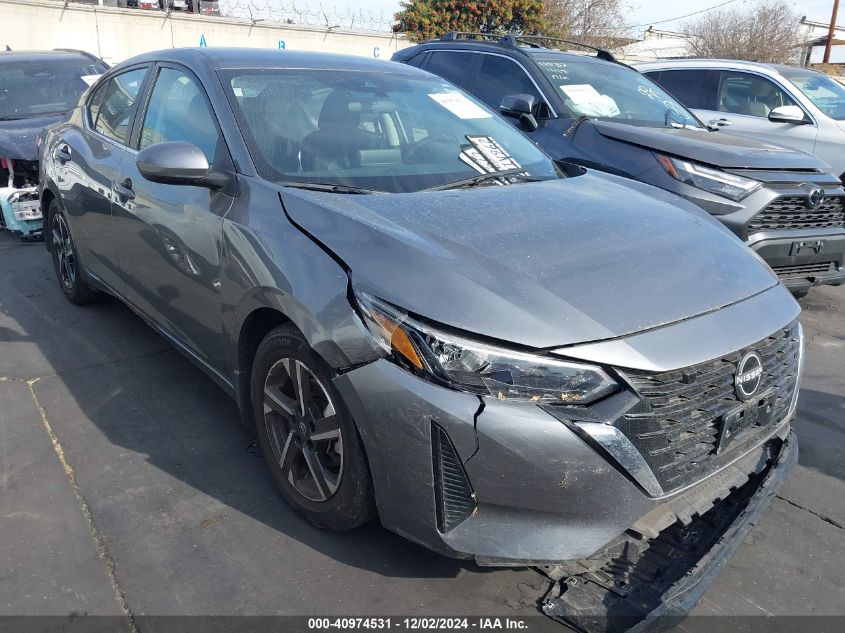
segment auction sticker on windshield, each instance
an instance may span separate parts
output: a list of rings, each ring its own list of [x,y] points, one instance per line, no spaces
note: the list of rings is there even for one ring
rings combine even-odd
[[[431,93],[427,95],[460,119],[472,119],[491,118],[492,114],[486,111],[462,94],[449,92],[450,93]]]
[[[463,150],[460,159],[481,173],[490,173],[519,168],[522,166],[493,138],[488,136],[469,135],[465,137],[471,145]]]
[[[593,103],[601,99],[599,92],[590,84],[577,84],[575,85],[561,85],[560,89],[571,99],[574,104],[579,105],[589,103]]]

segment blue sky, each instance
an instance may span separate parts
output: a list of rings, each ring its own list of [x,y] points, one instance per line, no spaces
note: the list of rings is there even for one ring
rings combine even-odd
[[[665,0],[627,0],[634,9],[631,13],[631,25],[650,24],[661,21],[657,27],[671,30],[690,18],[666,22],[662,21],[717,5],[724,0],[685,0],[684,2],[670,3]],[[806,15],[808,19],[820,21],[829,21],[833,0],[787,0],[799,17]],[[334,4],[337,9],[345,11],[347,7],[351,9],[362,9],[366,11],[381,12],[389,20],[399,7],[399,0],[353,0],[345,5],[338,3]],[[840,11],[839,24],[845,25],[845,2]],[[750,0],[734,0],[728,7],[745,5]],[[323,0],[323,7],[333,6],[332,0]],[[667,4],[675,5],[671,9],[667,8]],[[309,5],[317,4],[310,0]],[[641,30],[646,27],[641,27],[635,30]]]

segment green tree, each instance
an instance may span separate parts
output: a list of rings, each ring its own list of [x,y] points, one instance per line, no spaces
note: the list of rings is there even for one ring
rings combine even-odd
[[[394,32],[405,32],[412,41],[419,41],[439,37],[450,31],[464,31],[496,34],[512,32],[525,33],[537,33],[543,29],[543,0],[478,0],[469,2],[454,0],[411,0],[400,3],[401,9],[395,16]]]

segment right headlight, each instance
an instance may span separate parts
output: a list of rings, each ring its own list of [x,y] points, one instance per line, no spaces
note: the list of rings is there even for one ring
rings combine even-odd
[[[658,161],[668,174],[679,181],[736,201],[740,201],[755,191],[762,187],[762,183],[758,181],[728,173],[693,162],[658,154],[654,154]]]
[[[416,374],[456,389],[493,397],[503,400],[517,400],[547,404],[587,404],[618,390],[618,385],[601,367],[556,359],[552,357],[509,350],[473,341],[437,330],[414,320],[401,310],[359,289],[355,289],[354,294],[365,324],[377,343],[394,361]]]

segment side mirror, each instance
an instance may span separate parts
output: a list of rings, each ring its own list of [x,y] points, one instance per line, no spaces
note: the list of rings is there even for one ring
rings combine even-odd
[[[514,118],[518,118],[520,122],[527,131],[533,131],[537,129],[539,125],[533,113],[536,103],[536,99],[533,95],[525,94],[516,94],[503,97],[500,107],[500,111],[503,115]]]
[[[807,122],[803,111],[799,106],[789,105],[791,106],[783,106],[775,108],[768,114],[768,119],[773,122],[777,122],[799,124]]]
[[[218,180],[212,172],[206,157],[200,149],[191,143],[176,141],[154,144],[140,151],[136,158],[136,165],[142,176],[149,181],[166,184],[202,186],[213,188],[219,188]]]

